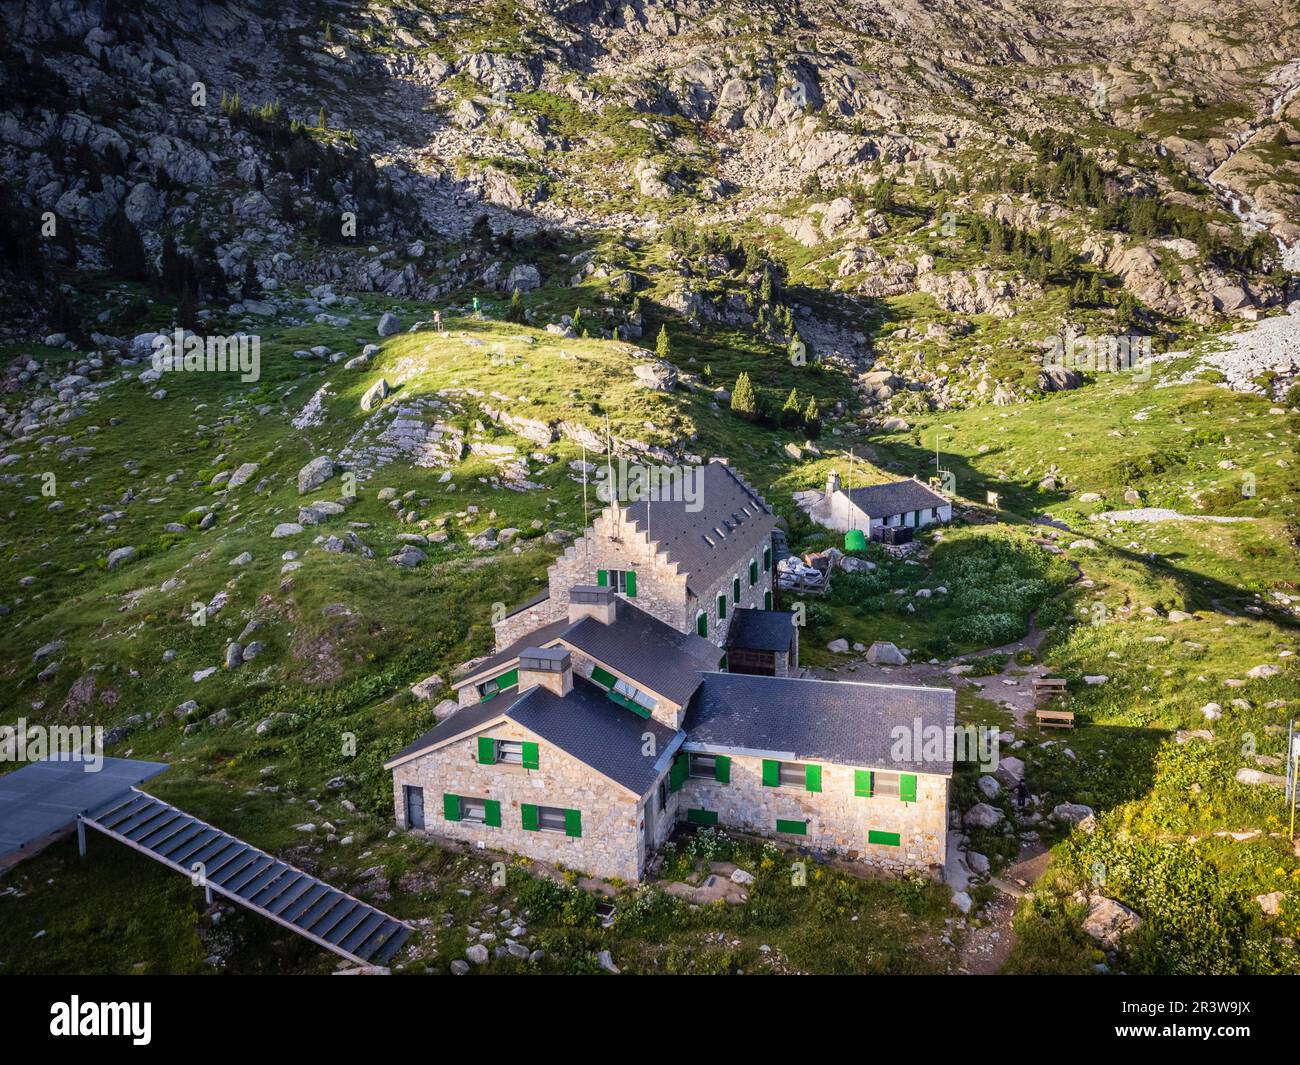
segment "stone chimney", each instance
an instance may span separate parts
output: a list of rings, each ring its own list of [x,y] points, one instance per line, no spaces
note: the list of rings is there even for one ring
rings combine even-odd
[[[586,617],[592,617],[606,625],[611,624],[615,620],[617,605],[617,596],[612,588],[589,585],[577,585],[570,588],[568,618],[570,625]]]
[[[572,664],[570,652],[563,648],[534,648],[526,649],[520,653],[518,669],[519,692],[522,692],[536,685],[541,685],[560,697],[566,696],[573,688]]]
[[[826,497],[828,501],[833,498],[834,494],[840,490],[841,483],[839,475],[837,471],[833,470],[828,474],[826,485]]]

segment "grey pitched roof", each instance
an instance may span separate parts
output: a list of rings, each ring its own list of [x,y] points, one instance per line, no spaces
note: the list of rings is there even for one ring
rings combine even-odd
[[[536,687],[510,707],[509,716],[550,743],[638,795],[644,795],[657,781],[666,752],[679,733],[652,719],[644,719],[610,700],[604,689],[582,677],[575,676],[573,690],[563,699],[544,688]],[[644,735],[647,731],[655,736],[654,755],[646,755]]]
[[[407,747],[387,763],[386,767],[431,747],[476,732],[501,715],[505,716],[639,796],[647,793],[662,771],[668,754],[679,744],[682,734],[654,720],[641,718],[608,698],[604,689],[576,675],[572,692],[562,698],[540,685],[510,696],[502,696],[458,710],[452,716]],[[654,756],[644,754],[646,732],[655,736]]]
[[[880,685],[852,682],[778,678],[715,672],[706,674],[685,719],[688,743],[784,754],[796,761],[822,761],[884,770],[949,775],[953,769],[950,758],[924,760],[922,750],[913,750],[910,757],[896,761],[892,755],[894,726],[912,729],[917,718],[923,727],[934,725],[949,729],[955,722],[955,693],[948,689]]]
[[[777,611],[735,607],[727,634],[727,647],[759,651],[785,652],[789,650],[794,638],[793,613],[789,611]]]
[[[572,624],[565,617],[526,634],[506,648],[481,662],[454,683],[462,687],[470,678],[496,671],[517,659],[521,652],[531,647],[544,647],[562,641],[608,667],[629,677],[639,685],[684,706],[700,683],[700,671],[717,669],[720,653],[717,647],[694,633],[682,633],[619,596],[615,600],[615,621],[608,625],[590,616]]]
[[[725,574],[739,571],[767,542],[775,522],[770,508],[758,493],[745,485],[736,473],[725,463],[711,462],[699,468],[699,510],[688,510],[686,501],[640,501],[629,504],[626,509],[627,518],[638,531],[648,530],[649,537],[688,577],[688,585],[693,592],[706,588]]]
[[[701,671],[717,669],[721,652],[714,644],[693,633],[683,633],[640,609],[625,599],[617,598],[614,623],[607,625],[594,618],[584,618],[560,635],[561,640],[599,662],[629,677],[638,684],[684,707],[701,682]]]
[[[882,518],[918,510],[948,505],[949,500],[917,480],[910,478],[894,482],[853,488],[847,492],[850,499],[861,511],[873,518]]]

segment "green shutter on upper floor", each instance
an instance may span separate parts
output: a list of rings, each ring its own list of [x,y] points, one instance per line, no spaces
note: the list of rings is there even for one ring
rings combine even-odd
[[[635,571],[627,571],[625,579],[625,594],[630,598],[636,598],[636,575]]]
[[[752,560],[749,564],[749,585],[752,587],[757,584],[758,578],[758,566],[757,562]]]
[[[717,598],[717,612],[719,621],[725,620],[727,613],[727,602],[725,593],[720,593]]]
[[[604,587],[608,586],[608,571],[600,568],[597,572],[596,584],[600,587]]]
[[[771,547],[765,547],[763,553],[763,567],[765,572],[771,569]]]
[[[715,781],[721,783],[730,783],[730,773],[731,761],[730,756],[716,755],[714,765],[715,777]]]
[[[822,766],[814,764],[808,764],[806,767],[806,790],[810,792],[822,792]]]
[[[539,745],[535,742],[524,742],[521,744],[522,752],[522,764],[525,769],[539,769]]]
[[[696,622],[697,634],[702,637],[707,637],[708,633],[708,615],[701,611],[697,616]]]
[[[899,780],[899,797],[902,802],[915,802],[917,798],[917,779],[916,775],[910,774],[901,774]]]
[[[501,827],[501,813],[500,802],[497,800],[484,800],[484,822],[487,827]]]
[[[679,752],[675,756],[670,769],[669,778],[670,791],[674,792],[680,790],[687,778],[689,767],[689,756],[684,752]]]
[[[763,786],[772,787],[780,787],[780,762],[776,760],[772,760],[764,759],[762,763],[762,782]]]
[[[521,812],[521,823],[523,830],[530,831],[537,831],[539,826],[538,809],[536,805],[532,804],[521,804],[520,808]]]
[[[872,772],[868,770],[859,769],[855,771],[855,796],[864,797],[872,797],[873,793],[873,779]]]
[[[599,666],[593,666],[591,677],[592,681],[608,689],[612,689],[617,682],[617,678],[611,673]]]
[[[461,818],[460,796],[454,794],[444,793],[443,800],[443,810],[444,818],[448,821],[459,821]]]
[[[565,832],[567,836],[574,837],[581,837],[582,833],[581,822],[581,812],[576,809],[565,809]]]
[[[518,683],[518,668],[506,672],[495,678],[498,686],[498,691],[503,691],[512,687],[517,687]]]
[[[494,739],[486,736],[479,736],[477,743],[477,759],[480,764],[495,764],[496,760],[496,744]]]
[[[732,602],[739,603],[741,596],[741,581],[739,575],[733,579],[732,590]]]

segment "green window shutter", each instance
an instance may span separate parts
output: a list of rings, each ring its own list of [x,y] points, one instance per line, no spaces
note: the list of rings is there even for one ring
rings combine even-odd
[[[738,603],[741,597],[741,581],[738,576],[733,578],[732,591],[732,601]]]
[[[779,787],[780,783],[780,761],[764,759],[762,765],[762,782],[763,786],[772,787]]]
[[[899,797],[902,802],[915,802],[917,795],[917,779],[915,775],[911,774],[901,774],[899,780]]]
[[[868,843],[879,845],[899,846],[901,843],[901,834],[871,830],[868,833]]]
[[[478,739],[478,762],[481,764],[495,764],[496,760],[496,748],[494,739],[486,736],[480,736]]]
[[[565,809],[565,830],[566,836],[573,837],[582,837],[581,818],[581,811],[574,809]]]
[[[444,818],[448,821],[459,821],[461,817],[460,796],[453,794],[444,793],[443,800],[443,808]]]
[[[537,831],[539,826],[538,811],[537,806],[532,804],[521,804],[521,823],[523,830],[530,831]]]
[[[773,598],[771,590],[764,591],[764,610],[771,610],[773,606]]]
[[[777,819],[776,824],[776,831],[781,833],[803,835],[807,835],[807,823],[803,821]]]
[[[730,771],[731,759],[727,756],[717,755],[715,758],[715,781],[721,783],[730,783]]]
[[[860,797],[872,797],[873,793],[873,782],[872,771],[859,769],[855,771],[855,786],[854,795]]]
[[[670,791],[674,792],[680,790],[688,776],[689,756],[683,752],[679,752],[674,758],[669,775],[669,781]]]
[[[727,615],[727,603],[725,593],[717,595],[717,610],[719,621],[724,620]]]
[[[708,633],[708,615],[702,611],[697,617],[696,625],[697,629],[697,635],[703,637],[707,637]]]
[[[591,677],[592,681],[608,689],[612,689],[617,681],[617,678],[612,674],[599,666],[593,666]]]
[[[600,568],[597,572],[597,586],[604,587],[608,586],[608,571]]]
[[[635,571],[628,571],[626,575],[625,584],[625,594],[630,598],[636,598],[636,576]]]
[[[822,766],[814,764],[810,764],[806,766],[806,790],[810,792],[822,792]]]
[[[497,800],[485,800],[485,824],[490,827],[501,827],[501,815],[500,802]]]
[[[525,769],[539,769],[539,747],[537,743],[533,742],[522,742],[522,764]]]
[[[687,820],[691,823],[703,825],[718,825],[718,812],[705,809],[689,809],[687,812]]]
[[[770,571],[771,567],[771,551],[770,547],[765,547],[763,554],[763,567],[765,571]]]
[[[496,678],[498,686],[498,691],[503,691],[511,687],[516,687],[518,684],[518,669],[516,668],[505,673]]]
[[[758,578],[758,565],[756,561],[751,561],[749,565],[749,584],[751,587],[757,584]]]

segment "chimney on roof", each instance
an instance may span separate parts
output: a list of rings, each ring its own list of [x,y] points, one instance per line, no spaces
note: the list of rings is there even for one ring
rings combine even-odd
[[[570,588],[568,619],[571,625],[586,617],[592,617],[606,625],[613,623],[616,613],[617,596],[612,588],[583,585],[577,585]]]
[[[561,647],[537,648],[524,649],[519,655],[518,674],[519,690],[522,692],[536,685],[542,686],[558,696],[564,697],[573,689],[573,681],[571,656],[569,651]]]
[[[836,492],[840,490],[840,478],[837,471],[833,470],[828,475],[826,485],[826,496],[828,500],[833,497]]]

